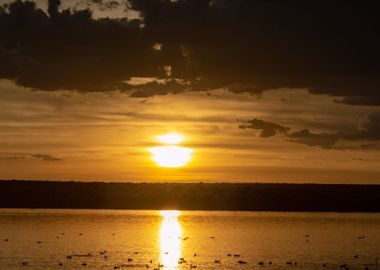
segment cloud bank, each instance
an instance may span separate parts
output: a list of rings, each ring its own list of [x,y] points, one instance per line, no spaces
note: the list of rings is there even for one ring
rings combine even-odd
[[[60,0],[49,0],[48,15],[32,2],[16,0],[0,9],[0,78],[13,80],[19,85],[48,91],[66,89],[81,91],[102,91],[119,90],[133,93],[137,96],[148,96],[188,90],[199,91],[221,87],[240,92],[259,93],[267,89],[284,88],[306,88],[313,93],[345,97],[338,102],[355,105],[380,105],[379,24],[376,3],[352,1],[306,1],[216,0],[130,0],[128,9],[139,13],[142,19],[94,19],[90,10],[80,10],[60,9]],[[157,78],[164,81],[137,87],[126,82],[133,77]],[[113,1],[94,1],[106,9],[111,9],[118,3]]]

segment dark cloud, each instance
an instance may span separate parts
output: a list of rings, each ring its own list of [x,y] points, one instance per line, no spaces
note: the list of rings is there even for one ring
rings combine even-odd
[[[53,17],[59,15],[58,13],[59,13],[58,9],[61,3],[61,1],[59,0],[48,0],[48,13],[50,17]]]
[[[156,81],[134,86],[128,86],[126,87],[132,91],[131,95],[129,96],[136,97],[148,97],[156,95],[166,95],[170,93],[174,94],[185,91],[185,90],[188,86],[185,84],[180,83],[175,80],[168,80],[166,81],[161,83]]]
[[[12,161],[27,160],[31,158],[35,158],[40,159],[44,161],[62,161],[62,159],[48,154],[31,154],[33,155],[27,154],[18,154],[4,153],[0,153],[0,160],[8,161]]]
[[[25,156],[15,155],[7,155],[5,156],[0,156],[0,160],[10,161],[19,160],[25,160],[26,158]]]
[[[143,76],[155,77],[164,72],[156,68],[157,64],[153,56],[154,52],[151,48],[151,43],[142,35],[139,22],[135,20],[129,21],[125,19],[119,20],[106,19],[94,20],[89,10],[75,11],[66,10],[58,11],[59,0],[49,0],[48,14],[37,8],[33,2],[16,1],[0,11],[0,77],[15,80],[17,84],[43,90],[72,89],[82,91],[99,91],[114,90],[128,85],[123,82],[133,76]]]
[[[368,118],[356,132],[352,133],[337,132],[333,133],[313,133],[306,129],[290,132],[290,128],[278,124],[265,121],[259,119],[245,120],[243,124],[239,125],[239,128],[244,129],[255,129],[261,131],[260,137],[270,137],[278,134],[282,134],[291,142],[298,143],[310,146],[315,146],[327,149],[338,149],[342,150],[347,149],[355,149],[352,147],[338,146],[338,143],[342,141],[380,141],[380,111],[368,114]],[[359,149],[373,149],[377,147],[377,142],[359,145]]]
[[[279,133],[286,133],[289,129],[289,128],[273,123],[264,121],[259,119],[254,119],[246,121],[245,120],[245,124],[240,125],[239,128],[244,129],[248,129],[246,128],[259,130],[261,131],[260,136],[263,137],[270,137],[275,135]]]
[[[36,154],[32,155],[32,157],[40,159],[44,161],[62,161],[62,159],[60,158],[58,158],[48,154]]]
[[[374,95],[362,96],[352,96],[346,97],[341,100],[336,100],[337,103],[352,105],[360,105],[375,106],[380,104],[380,95],[376,96],[376,91],[374,91]]]
[[[100,91],[120,89],[130,92],[130,86],[124,82],[132,77],[151,77],[180,79],[187,82],[188,90],[205,90],[218,87],[228,87],[237,92],[259,93],[267,89],[284,88],[307,88],[313,93],[345,97],[341,102],[349,104],[380,105],[379,24],[376,2],[341,1],[337,0],[324,1],[228,0],[130,0],[130,7],[142,15],[143,21],[122,19],[93,19],[89,10],[75,11],[59,10],[60,0],[49,0],[48,15],[31,3],[17,0],[0,11],[0,78],[13,79],[20,85],[44,90],[73,89],[81,91]],[[141,88],[133,95],[140,96],[168,93],[160,87]],[[92,0],[97,3],[111,7],[116,5],[116,1]],[[154,44],[160,44],[160,50],[153,49]],[[170,75],[165,69],[165,65],[171,67]],[[183,86],[179,91],[187,89]]]
[[[311,133],[308,129],[304,129],[299,131],[288,134],[286,136],[292,140],[289,141],[304,144],[310,146],[317,146],[326,149],[334,149],[339,140],[344,138],[344,134],[332,133],[334,134],[318,133]]]

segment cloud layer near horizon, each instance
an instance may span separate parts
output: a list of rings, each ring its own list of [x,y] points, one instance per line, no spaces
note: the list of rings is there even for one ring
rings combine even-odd
[[[279,124],[256,119],[246,120],[238,127],[242,129],[254,129],[260,131],[260,136],[265,138],[274,136],[277,134],[282,134],[292,142],[304,144],[310,146],[317,146],[326,149],[339,149],[337,150],[356,149],[352,146],[339,146],[338,143],[345,140],[353,142],[357,141],[368,142],[372,142],[369,144],[363,144],[359,145],[359,148],[366,149],[375,148],[380,138],[380,111],[373,112],[368,115],[368,119],[362,123],[354,132],[346,133],[337,131],[333,133],[314,133],[306,129],[290,132],[290,128]]]
[[[147,99],[130,98],[122,93],[82,93],[66,91],[31,91],[8,81],[0,81],[0,178],[19,179],[46,179],[128,181],[251,181],[347,183],[378,183],[380,170],[379,140],[361,139],[340,139],[331,149],[314,144],[311,148],[312,139],[307,143],[295,143],[288,140],[301,139],[285,137],[283,130],[290,134],[306,129],[312,134],[358,134],[362,130],[375,130],[377,118],[369,119],[371,115],[376,116],[379,108],[370,106],[354,106],[335,103],[333,97],[311,94],[305,90],[289,89],[266,91],[261,96],[252,96],[248,94],[236,94],[223,90],[210,91],[208,95],[202,92],[187,92],[174,95],[162,95]],[[150,153],[147,149],[158,145],[155,136],[174,131],[184,134],[187,139],[183,145],[194,150],[192,165],[176,170],[164,170],[156,166],[150,159]],[[259,136],[262,130],[238,129],[239,124],[252,119],[262,119],[259,123],[268,122],[273,124],[262,125],[261,128],[270,128],[264,137]],[[305,137],[305,132],[297,135]],[[237,123],[236,118],[243,119]]]
[[[33,2],[17,0],[0,9],[0,78],[14,80],[18,85],[43,90],[103,91],[118,90],[130,92],[139,97],[189,90],[198,91],[224,87],[236,92],[260,93],[266,89],[287,88],[305,88],[313,93],[344,97],[340,102],[355,105],[380,105],[379,24],[377,10],[371,3],[361,4],[356,1],[297,1],[287,2],[279,1],[239,0],[235,1],[221,0],[133,0],[128,3],[129,9],[139,13],[142,19],[94,19],[89,10],[60,9],[60,0],[50,0],[47,13],[40,9]],[[126,82],[133,77],[157,78],[163,80],[137,87]],[[103,4],[102,9],[114,8]]]

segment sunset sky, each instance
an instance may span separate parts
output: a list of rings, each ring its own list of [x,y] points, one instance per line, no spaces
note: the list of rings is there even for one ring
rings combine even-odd
[[[152,182],[156,181],[207,182],[380,183],[380,43],[378,10],[369,3],[364,4],[357,1],[318,1],[200,0],[76,0],[61,1],[57,0],[29,2],[0,0],[0,80],[0,179],[25,179]],[[191,151],[191,160],[183,166],[172,168],[162,167],[152,159],[152,148],[166,145],[157,137],[169,133],[181,134],[184,140],[177,145]]]

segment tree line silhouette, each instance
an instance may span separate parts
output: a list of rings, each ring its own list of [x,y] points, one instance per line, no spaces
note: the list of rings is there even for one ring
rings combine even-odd
[[[351,185],[329,184],[274,184],[254,183],[250,184],[236,183],[124,183],[89,182],[32,181],[16,180],[1,180],[0,185],[0,208],[73,208],[96,209],[167,209],[190,210],[230,210],[253,211],[331,211],[354,212],[380,212],[380,185]]]

